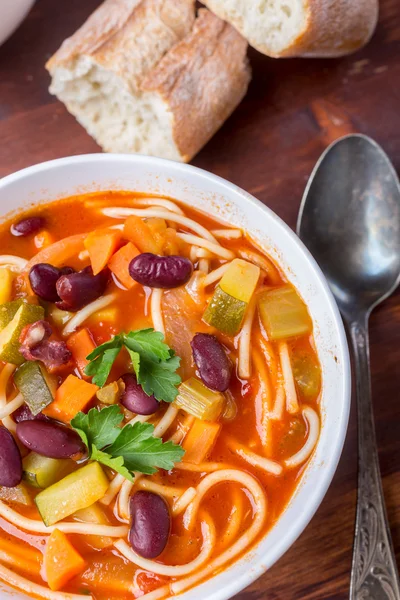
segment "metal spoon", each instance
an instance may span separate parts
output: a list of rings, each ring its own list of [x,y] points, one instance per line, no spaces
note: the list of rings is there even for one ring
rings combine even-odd
[[[324,152],[313,171],[303,197],[297,227],[298,234],[317,260],[327,278],[348,328],[354,351],[357,387],[359,458],[358,471],[358,497],[350,591],[350,600],[400,600],[400,582],[385,508],[377,450],[371,394],[369,355],[368,322],[371,311],[395,290],[400,280],[400,185],[392,164],[382,149],[371,139],[362,135],[349,135],[335,142]]]

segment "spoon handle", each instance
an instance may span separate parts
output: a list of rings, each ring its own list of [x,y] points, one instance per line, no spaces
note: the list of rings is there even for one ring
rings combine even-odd
[[[357,509],[350,589],[350,600],[400,600],[400,583],[385,506],[377,450],[371,393],[368,327],[368,316],[359,321],[351,322],[349,326],[354,351],[357,387],[358,433],[359,460],[358,465],[358,490]]]

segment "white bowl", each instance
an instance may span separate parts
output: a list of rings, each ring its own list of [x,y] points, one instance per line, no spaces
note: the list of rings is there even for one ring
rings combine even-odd
[[[314,322],[316,344],[323,371],[322,412],[322,429],[318,445],[299,486],[285,511],[277,523],[264,539],[243,558],[215,577],[180,596],[180,600],[227,600],[251,583],[275,563],[303,531],[316,511],[326,492],[334,474],[342,449],[347,427],[350,402],[350,385],[351,381],[348,351],[342,320],[322,272],[307,250],[292,231],[269,209],[243,190],[216,176],[191,166],[149,157],[130,155],[94,154],[55,160],[25,169],[0,180],[0,217],[13,210],[71,195],[88,191],[115,189],[157,193],[173,197],[246,230],[281,266],[289,279],[296,287],[307,304]],[[6,586],[0,584],[0,597],[22,600],[25,596],[8,591]]]
[[[35,0],[0,0],[0,45],[14,32],[23,20],[33,5]]]

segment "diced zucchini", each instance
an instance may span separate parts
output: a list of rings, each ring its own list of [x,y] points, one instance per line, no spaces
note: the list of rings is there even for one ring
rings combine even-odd
[[[75,519],[82,522],[105,525],[109,525],[110,522],[104,511],[97,502],[92,505],[78,511],[73,515]],[[112,537],[92,535],[86,535],[85,538],[89,545],[95,548],[100,549],[113,545],[114,541]]]
[[[23,364],[24,360],[23,356],[19,352],[20,345],[19,338],[22,331],[25,326],[33,323],[44,318],[44,310],[41,306],[23,303],[18,309],[11,321],[4,328],[0,334],[0,360],[17,365]]]
[[[50,317],[59,328],[62,328],[73,316],[72,312],[62,310],[53,305],[48,310],[48,314]]]
[[[116,404],[119,400],[125,388],[125,386],[122,380],[118,380],[111,383],[101,388],[96,392],[96,396],[99,401],[103,404],[109,405]]]
[[[76,463],[70,459],[57,459],[45,457],[33,452],[32,452],[23,459],[23,468],[24,478],[28,483],[34,487],[44,489],[59,481],[74,470],[76,467]]]
[[[105,494],[109,486],[109,481],[99,463],[92,462],[71,474],[39,493],[35,500],[36,505],[45,525],[50,526],[80,510],[86,508],[101,499]]]
[[[41,363],[32,361],[27,361],[19,367],[14,376],[14,381],[17,387],[22,394],[25,402],[29,407],[33,415],[36,415],[44,410],[55,398],[56,384],[55,378],[49,375]]]
[[[203,319],[206,323],[224,333],[231,336],[235,335],[239,332],[248,304],[231,296],[217,286],[213,295],[203,315]]]
[[[312,323],[306,307],[294,288],[288,285],[281,287],[268,290],[259,295],[259,308],[261,320],[267,332],[269,339],[276,340],[312,333]]]
[[[234,259],[225,273],[222,278],[219,285],[223,291],[234,298],[243,302],[249,303],[257,285],[260,274],[260,267],[241,259]]]
[[[27,506],[31,506],[33,504],[31,496],[27,487],[24,483],[20,483],[19,485],[13,488],[4,487],[0,487],[0,500],[8,502],[13,502]]]
[[[180,385],[178,395],[174,402],[177,408],[181,409],[190,414],[202,420],[214,421],[218,419],[223,409],[225,399],[223,394],[213,391],[206,387],[202,382],[195,378],[191,378]]]
[[[5,304],[3,303],[9,302],[12,296],[12,289],[13,281],[14,277],[12,271],[6,268],[0,268],[0,304]]]
[[[11,301],[0,305],[0,332],[11,322],[18,310],[24,303],[22,299]]]
[[[293,372],[294,378],[302,394],[308,399],[316,398],[320,391],[321,385],[321,374],[319,365],[313,356],[309,353],[304,352],[300,353],[293,352],[291,358]]]

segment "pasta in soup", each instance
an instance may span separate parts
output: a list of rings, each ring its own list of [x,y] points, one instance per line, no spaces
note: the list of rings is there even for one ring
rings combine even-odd
[[[303,300],[275,263],[242,232],[172,200],[124,192],[107,192],[69,198],[33,209],[2,225],[0,231],[0,492],[0,579],[35,598],[166,599],[182,593],[231,565],[265,536],[284,510],[317,443],[320,429],[319,397],[322,377],[313,341],[313,324]]]

